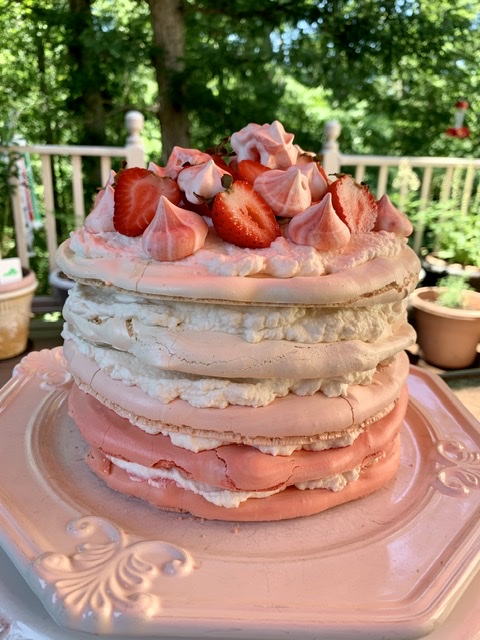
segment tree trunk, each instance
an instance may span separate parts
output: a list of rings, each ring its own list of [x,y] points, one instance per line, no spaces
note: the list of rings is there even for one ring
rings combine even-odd
[[[182,0],[146,0],[149,6],[153,33],[153,41],[152,62],[155,69],[158,86],[159,106],[158,116],[162,139],[162,160],[165,162],[174,146],[190,147],[190,141],[188,115],[183,101],[184,87],[185,27]]]
[[[91,7],[91,0],[69,0],[71,15],[71,23],[70,38],[68,42],[69,53],[72,64],[73,72],[78,74],[76,83],[81,83],[82,95],[76,96],[78,112],[82,117],[82,131],[79,143],[94,145],[106,145],[104,98],[102,94],[103,84],[103,78],[99,77],[99,67],[97,54],[93,45],[95,37]]]

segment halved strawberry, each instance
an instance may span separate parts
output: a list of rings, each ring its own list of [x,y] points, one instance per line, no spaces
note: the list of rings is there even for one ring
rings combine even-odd
[[[259,162],[252,160],[246,159],[238,162],[237,172],[240,180],[244,180],[252,184],[254,183],[256,178],[263,173],[270,169]]]
[[[113,223],[116,230],[124,235],[134,237],[142,234],[154,217],[161,194],[176,205],[180,202],[181,193],[175,181],[168,177],[161,177],[147,169],[135,167],[120,170],[115,178],[114,209]]]
[[[377,216],[377,204],[373,195],[370,191],[367,185],[356,182],[352,176],[348,174],[340,174],[337,180],[330,184],[328,191],[332,194],[332,200],[333,206],[337,214],[348,227],[352,233],[359,233],[371,231],[373,229]]]
[[[217,194],[214,199],[212,209],[212,221],[215,229],[220,237],[227,242],[243,248],[261,248],[268,247],[276,237],[280,236],[280,228],[272,210],[259,194],[253,188],[247,181],[236,180],[226,190]]]

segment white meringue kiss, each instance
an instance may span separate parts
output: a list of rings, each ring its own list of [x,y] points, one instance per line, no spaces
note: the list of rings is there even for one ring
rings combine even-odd
[[[297,162],[298,148],[293,144],[294,134],[286,133],[282,124],[276,120],[271,124],[260,125],[251,123],[231,136],[231,145],[236,154],[238,162],[246,159],[258,161],[266,167],[276,169],[285,169]]]
[[[201,216],[193,212],[178,207],[161,195],[155,216],[145,231],[142,238],[142,248],[147,255],[155,260],[164,261],[171,261],[178,260],[191,255],[204,246],[208,225]]]
[[[178,174],[177,183],[179,187],[185,194],[186,199],[193,204],[199,204],[205,200],[212,198],[218,193],[225,190],[221,182],[224,175],[232,175],[220,167],[211,159],[206,162],[185,168]]]
[[[312,200],[307,175],[306,177],[298,167],[292,167],[288,170],[281,170],[273,169],[260,174],[256,179],[254,183],[254,188],[264,199],[269,205],[277,216],[286,217],[294,217],[311,205]]]
[[[92,211],[86,217],[84,225],[87,230],[92,233],[115,231],[113,223],[114,205],[114,190],[111,184],[107,183],[106,187],[97,194]]]
[[[147,169],[160,177],[168,177],[166,167],[162,167],[158,165],[151,161],[148,165]]]
[[[387,194],[385,194],[377,201],[378,211],[376,221],[373,230],[378,231],[382,230],[392,232],[396,235],[402,237],[409,237],[413,231],[413,225],[407,217],[392,204]]]
[[[184,167],[186,165],[196,165],[207,162],[211,159],[210,155],[204,152],[195,149],[185,148],[175,146],[172,151],[164,168],[164,175],[173,179],[176,179],[179,173]]]
[[[315,204],[296,216],[289,222],[288,229],[288,237],[296,244],[301,245],[312,246],[320,251],[336,250],[346,246],[350,240],[350,231],[347,226],[338,216],[333,207],[331,193],[327,193],[319,203]]]
[[[311,193],[312,201],[317,202],[323,198],[327,192],[328,188],[328,181],[325,173],[320,170],[318,163],[314,161],[298,164],[295,166],[307,177]]]

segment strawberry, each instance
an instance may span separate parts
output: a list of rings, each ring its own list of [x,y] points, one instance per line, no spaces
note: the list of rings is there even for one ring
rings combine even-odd
[[[331,184],[328,189],[331,193],[333,206],[337,214],[340,218],[349,228],[352,233],[359,233],[371,231],[374,227],[377,216],[377,204],[373,195],[370,191],[367,185],[356,182],[352,176],[348,174],[338,174],[338,179]]]
[[[161,194],[177,206],[180,200],[180,191],[175,181],[167,177],[161,177],[147,169],[135,167],[120,170],[115,178],[114,209],[113,223],[116,230],[124,235],[134,237],[142,234],[154,217]]]
[[[226,190],[217,194],[214,199],[211,214],[214,227],[220,237],[227,242],[243,248],[259,248],[268,247],[280,234],[280,228],[273,212],[269,206],[247,181],[236,180]]]
[[[237,171],[239,179],[244,180],[252,184],[254,183],[256,178],[261,174],[269,170],[269,168],[264,166],[259,162],[253,160],[245,159],[238,163]]]

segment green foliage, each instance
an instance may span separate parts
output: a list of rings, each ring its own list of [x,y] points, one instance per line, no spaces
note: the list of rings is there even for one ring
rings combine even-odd
[[[478,4],[467,0],[433,0],[427,4],[412,0],[277,0],[238,0],[232,3],[216,0],[179,0],[185,21],[185,56],[183,70],[175,75],[171,102],[188,110],[192,145],[205,149],[250,121],[261,123],[280,119],[304,149],[320,150],[324,122],[334,117],[342,123],[341,151],[361,154],[478,156],[480,65]],[[125,141],[124,112],[136,108],[146,116],[145,133],[149,158],[159,163],[162,151],[158,119],[158,93],[153,66],[154,54],[148,2],[144,0],[11,0],[3,1],[0,16],[2,88],[0,95],[0,129],[6,113],[16,129],[29,143],[94,144],[123,145]],[[434,182],[434,200],[453,200],[424,212],[428,243],[439,252],[453,249],[452,259],[480,264],[479,198],[466,211],[458,197],[441,198],[441,185]],[[66,237],[71,225],[71,194],[67,186],[69,168],[58,160],[54,166],[59,239]],[[463,140],[448,138],[443,132],[452,125],[454,104],[461,97],[471,102],[465,122],[473,136]],[[4,250],[11,250],[13,239],[8,200],[2,188],[0,221]],[[96,167],[86,163],[88,174],[86,208],[97,185]],[[42,232],[37,233],[38,270],[43,270]],[[441,227],[432,223],[441,206]],[[374,182],[375,176],[368,174],[365,180]],[[415,201],[406,204],[414,211]]]
[[[440,290],[436,302],[442,306],[450,308],[459,309],[464,308],[465,304],[464,300],[466,291],[475,290],[467,283],[467,276],[457,275],[449,275],[439,280],[437,285]]]
[[[480,209],[478,201],[474,201],[466,211],[462,211],[454,199],[440,202],[435,202],[422,210],[419,202],[414,203],[417,207],[416,211],[410,216],[414,225],[420,224],[425,225],[424,254],[431,253],[450,264],[459,264],[463,266],[474,266],[480,268]]]

